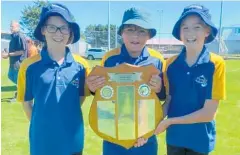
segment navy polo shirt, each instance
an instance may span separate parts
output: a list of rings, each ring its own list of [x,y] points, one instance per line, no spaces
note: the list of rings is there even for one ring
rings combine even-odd
[[[171,100],[169,104],[169,108],[168,115],[169,118],[183,116],[194,112],[203,108],[204,104],[207,99],[221,100],[225,98],[225,64],[223,59],[219,56],[208,51],[205,45],[195,64],[190,67],[187,64],[185,60],[186,58],[186,49],[184,48],[182,52],[177,56],[175,56],[167,60],[166,69],[166,75],[164,79],[165,84],[166,88],[166,93],[171,96]],[[208,153],[213,150],[215,144],[216,134],[215,121],[205,123],[183,124],[171,125],[167,130],[167,144],[175,146],[183,147],[191,149],[197,152],[204,153]]]
[[[114,49],[111,51],[107,52],[105,56],[103,57],[101,65],[105,67],[114,67],[119,65],[123,63],[128,63],[133,65],[140,66],[154,65],[161,72],[160,76],[162,77],[162,74],[165,67],[165,63],[164,59],[160,53],[152,49],[145,47],[143,48],[142,52],[139,57],[135,58],[134,58],[129,55],[127,50],[124,44],[119,48]],[[152,143],[156,142],[156,137],[152,136],[148,141],[146,145],[144,145],[141,149],[137,148],[131,148],[128,150],[120,146],[116,146],[116,144],[110,143],[105,141],[103,147],[104,149],[108,149],[107,154],[110,154],[118,152],[123,152],[131,154],[139,154],[139,152],[143,153],[146,152],[146,154],[154,154],[152,153],[151,153],[157,145],[153,145]],[[165,90],[164,86],[161,90],[162,91],[156,95],[161,99],[165,99]],[[110,151],[112,150],[113,152]]]
[[[163,80],[163,72],[165,68],[165,63],[164,59],[160,53],[152,49],[145,47],[144,47],[140,56],[136,58],[134,58],[129,55],[127,50],[124,44],[119,48],[114,49],[111,51],[107,52],[107,53],[103,58],[101,64],[102,66],[107,67],[114,67],[119,65],[123,63],[126,63],[138,66],[142,66],[153,65],[160,71],[160,75]],[[166,95],[165,94],[165,88],[163,88],[160,93],[157,94],[160,100],[161,99],[165,99]]]
[[[81,107],[80,98],[89,94],[85,86],[85,79],[89,71],[87,63],[85,60],[78,56],[72,55],[68,48],[66,48],[66,55],[63,64],[59,65],[49,57],[47,50],[44,48],[39,55],[24,60],[19,71],[18,96],[18,100],[22,102],[34,100],[34,104],[33,107],[29,133],[30,145],[30,155],[68,155],[79,152],[83,149],[84,135],[83,121]]]
[[[16,63],[17,61],[21,61],[23,60],[26,53],[27,45],[26,40],[24,35],[19,32],[18,32],[11,34],[11,38],[12,37],[9,44],[9,53],[13,53],[17,51],[24,51],[24,54],[22,55],[17,56],[13,56],[9,57],[9,61],[10,65],[12,65]]]

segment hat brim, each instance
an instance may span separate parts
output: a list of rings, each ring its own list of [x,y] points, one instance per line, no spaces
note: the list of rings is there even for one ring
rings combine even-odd
[[[44,42],[44,36],[42,34],[41,29],[45,22],[48,18],[49,17],[54,15],[62,17],[70,26],[73,33],[73,38],[74,36],[72,43],[72,44],[77,42],[80,38],[80,29],[79,25],[75,22],[71,21],[73,20],[71,19],[67,16],[65,16],[65,14],[55,11],[57,12],[53,11],[52,11],[47,13],[46,14],[43,19],[41,19],[35,29],[34,33],[34,37],[40,41]]]
[[[211,20],[207,19],[208,18],[201,13],[196,11],[189,11],[187,12],[179,18],[179,19],[174,26],[172,33],[172,34],[176,39],[181,40],[180,35],[180,27],[183,20],[185,18],[189,15],[198,15],[206,24],[207,25],[210,27],[211,27],[211,33],[206,40],[205,43],[209,43],[213,41],[217,35],[218,31],[218,30],[214,24],[213,24]]]
[[[129,20],[128,20],[121,25],[118,30],[118,35],[121,35],[122,34],[122,30],[125,24],[126,25],[135,25],[145,29],[149,30],[150,36],[150,38],[153,38],[156,34],[156,29],[155,29],[148,25],[150,24],[142,20],[136,19],[131,19]]]

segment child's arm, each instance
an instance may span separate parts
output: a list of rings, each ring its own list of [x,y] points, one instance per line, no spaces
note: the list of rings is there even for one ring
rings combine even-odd
[[[172,118],[169,119],[171,125],[172,124],[190,124],[195,123],[208,122],[212,121],[215,117],[219,103],[219,101],[217,100],[206,100],[203,108],[190,114],[184,116]]]
[[[215,117],[219,103],[219,101],[217,100],[206,100],[205,104],[203,108],[197,111],[187,115],[180,117],[172,118],[169,120],[173,123],[171,124],[190,124],[195,123],[208,122],[212,121]]]
[[[158,134],[164,132],[170,125],[177,124],[190,124],[197,123],[208,122],[212,121],[215,117],[219,103],[219,101],[217,100],[206,100],[205,104],[203,108],[192,113],[184,116],[178,117],[169,118],[165,120],[162,121],[158,126],[155,131],[155,134]]]
[[[152,75],[152,76],[148,84],[153,91],[154,89],[154,92],[159,93],[160,93],[163,83],[162,85],[162,78],[158,75]]]
[[[33,101],[26,101],[22,103],[23,107],[23,109],[29,121],[31,121],[32,111]]]
[[[160,56],[160,61],[158,69],[161,71],[160,75],[158,75],[160,78],[161,85],[160,90],[161,91],[157,92],[156,93],[159,99],[164,101],[166,98],[166,89],[164,84],[165,80],[164,82],[165,78],[164,80],[164,74],[166,67],[166,62],[162,56]]]
[[[23,109],[29,121],[31,120],[32,113],[33,101],[34,98],[32,93],[32,89],[33,85],[31,76],[27,69],[29,65],[26,58],[21,64],[18,74],[17,94],[17,100],[22,103]]]

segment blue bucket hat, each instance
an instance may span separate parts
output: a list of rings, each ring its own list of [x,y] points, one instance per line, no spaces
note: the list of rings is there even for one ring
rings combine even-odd
[[[41,32],[41,29],[45,22],[48,18],[48,17],[56,15],[62,17],[70,26],[73,33],[73,39],[72,43],[73,43],[77,42],[80,38],[80,29],[79,25],[75,22],[73,21],[72,16],[69,10],[64,5],[56,3],[52,3],[47,6],[42,8],[42,10],[40,16],[39,22],[36,28],[35,29],[34,33],[34,37],[40,41],[44,42],[44,37]]]
[[[151,28],[150,14],[141,9],[137,8],[131,8],[125,11],[123,16],[122,23],[118,30],[118,35],[121,35],[122,31],[124,27],[124,25],[135,25],[145,29],[149,30],[150,36],[150,38],[154,37],[156,34],[156,28],[155,30],[152,26]]]
[[[211,16],[208,9],[205,7],[201,5],[195,4],[196,5],[191,5],[187,7],[185,7],[179,19],[176,23],[173,29],[172,34],[176,39],[180,40],[180,27],[183,20],[185,18],[189,15],[193,15],[194,14],[199,16],[205,23],[207,25],[210,27],[211,27],[211,32],[205,42],[205,43],[209,43],[213,41],[217,35],[218,31],[218,30],[214,24],[213,24],[211,20]]]

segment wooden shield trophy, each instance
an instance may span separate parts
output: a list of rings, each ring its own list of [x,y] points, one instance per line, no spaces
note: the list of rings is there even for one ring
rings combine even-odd
[[[89,122],[91,127],[96,134],[105,140],[122,146],[128,149],[134,145],[137,139],[141,137],[148,138],[153,135],[154,131],[158,124],[163,118],[163,113],[161,104],[155,92],[147,85],[152,75],[157,75],[161,72],[152,65],[146,66],[135,66],[128,64],[124,63],[116,67],[109,68],[97,66],[93,69],[89,76],[93,75],[104,76],[106,80],[105,86],[97,90],[90,109],[89,116]]]

